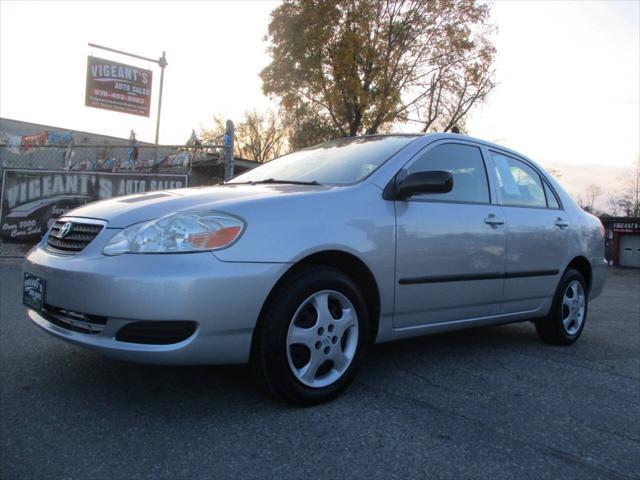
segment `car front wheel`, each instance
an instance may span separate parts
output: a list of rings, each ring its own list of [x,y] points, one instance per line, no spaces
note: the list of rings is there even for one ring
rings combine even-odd
[[[369,337],[369,321],[366,305],[358,287],[349,277],[334,269],[327,267],[307,267],[289,277],[279,288],[267,305],[255,333],[252,355],[252,366],[262,384],[270,392],[292,403],[300,405],[313,405],[331,400],[341,393],[352,381],[363,360]]]

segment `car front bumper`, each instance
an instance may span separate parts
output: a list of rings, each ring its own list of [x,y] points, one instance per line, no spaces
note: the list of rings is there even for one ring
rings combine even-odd
[[[34,323],[49,333],[63,340],[90,348],[115,358],[148,363],[173,364],[222,364],[243,363],[248,362],[253,331],[261,309],[272,288],[288,268],[289,264],[271,263],[222,262],[211,252],[183,254],[126,254],[118,256],[104,256],[92,245],[78,255],[62,256],[50,253],[40,245],[27,254],[22,270],[45,280],[45,301],[46,306],[107,318],[103,328],[99,333],[83,333],[52,322],[47,314],[29,309],[28,315]],[[116,340],[116,332],[128,323],[150,321],[187,321],[196,323],[195,331],[188,339],[165,345],[134,343]]]

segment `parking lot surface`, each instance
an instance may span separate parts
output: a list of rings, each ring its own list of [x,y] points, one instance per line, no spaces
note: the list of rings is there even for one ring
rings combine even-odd
[[[531,323],[463,331],[374,346],[354,385],[339,399],[318,407],[299,409],[268,399],[254,386],[247,367],[163,367],[119,362],[56,340],[30,324],[21,305],[20,262],[0,259],[0,479],[16,479],[275,478],[426,478],[447,479],[476,478],[581,478],[640,479],[640,270],[611,269],[603,295],[592,303],[583,336],[573,347],[553,347],[540,342]]]

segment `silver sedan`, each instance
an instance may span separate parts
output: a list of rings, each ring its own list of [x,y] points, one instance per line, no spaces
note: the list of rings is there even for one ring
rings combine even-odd
[[[138,194],[85,205],[60,218],[25,259],[23,296],[32,322],[56,337],[120,359],[167,364],[250,363],[267,390],[293,403],[308,405],[333,399],[352,382],[370,344],[456,329],[532,320],[542,340],[566,346],[577,341],[585,325],[589,301],[601,293],[605,278],[603,227],[597,218],[581,210],[557,182],[533,161],[501,146],[457,134],[370,136],[336,140],[286,155],[243,174],[220,186]]]

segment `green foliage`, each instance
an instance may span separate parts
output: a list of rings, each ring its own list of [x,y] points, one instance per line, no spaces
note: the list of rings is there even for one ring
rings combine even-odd
[[[287,0],[273,11],[267,37],[272,61],[261,73],[264,93],[279,97],[283,108],[290,118],[296,118],[303,131],[293,135],[292,145],[331,135],[350,136],[362,133],[376,133],[397,121],[419,121],[424,132],[431,128],[449,129],[456,124],[461,124],[472,105],[485,97],[493,87],[492,66],[495,51],[489,40],[493,28],[488,22],[489,8],[472,0]]]
[[[294,151],[303,148],[321,143],[328,140],[341,137],[341,133],[326,116],[322,115],[312,104],[300,104],[295,106],[295,110],[286,116],[287,134],[288,145],[290,151]]]

